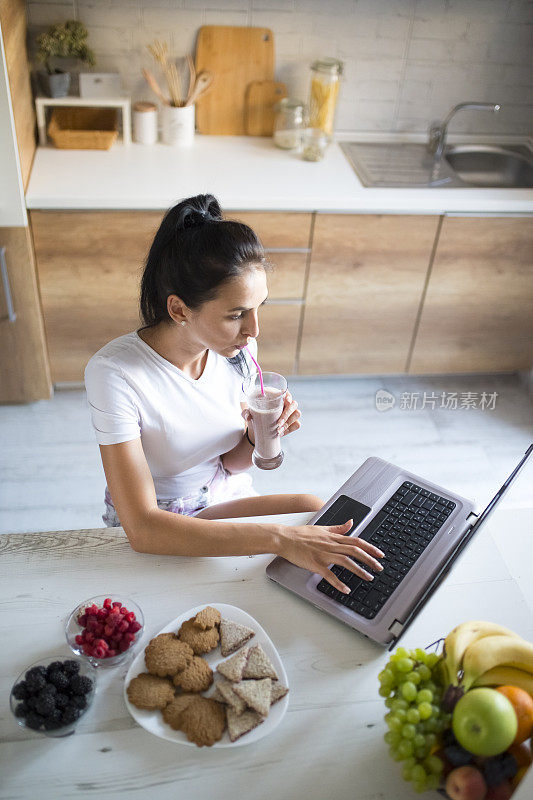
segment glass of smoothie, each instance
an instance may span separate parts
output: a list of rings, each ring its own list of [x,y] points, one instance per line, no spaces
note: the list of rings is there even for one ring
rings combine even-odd
[[[244,382],[243,387],[252,419],[255,442],[255,446],[252,457],[253,463],[258,467],[265,470],[274,469],[281,465],[284,457],[277,424],[283,410],[285,396],[287,391],[287,383],[284,377],[274,372],[262,372],[264,394],[262,393],[259,373],[254,373]]]

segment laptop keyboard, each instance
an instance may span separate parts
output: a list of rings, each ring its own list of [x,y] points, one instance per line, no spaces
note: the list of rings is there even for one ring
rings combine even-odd
[[[382,572],[375,571],[355,559],[351,559],[375,575],[373,581],[364,580],[349,570],[337,565],[332,566],[332,571],[343,583],[351,588],[350,594],[341,593],[323,578],[318,584],[317,589],[346,607],[368,619],[374,618],[385,603],[421,556],[454,509],[457,504],[411,482],[407,481],[402,484],[368,525],[359,534],[359,538],[367,540],[385,553],[384,568]],[[321,519],[314,524],[332,524]]]

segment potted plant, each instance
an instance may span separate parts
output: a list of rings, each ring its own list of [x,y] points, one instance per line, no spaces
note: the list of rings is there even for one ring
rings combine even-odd
[[[69,20],[64,23],[60,23],[52,26],[46,32],[39,35],[36,40],[39,47],[36,56],[38,60],[44,64],[45,70],[39,70],[37,74],[42,91],[50,97],[62,97],[67,95],[70,87],[70,74],[57,68],[52,68],[51,58],[75,58],[92,67],[95,63],[94,52],[89,48],[86,42],[88,34],[83,24],[75,20]]]

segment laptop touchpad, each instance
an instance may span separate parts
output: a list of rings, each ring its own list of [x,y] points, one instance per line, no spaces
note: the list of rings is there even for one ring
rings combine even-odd
[[[346,535],[349,535],[362,521],[369,513],[372,510],[367,506],[345,495],[341,495],[324,513],[314,524],[324,526],[343,524],[349,519],[353,519],[353,525]]]

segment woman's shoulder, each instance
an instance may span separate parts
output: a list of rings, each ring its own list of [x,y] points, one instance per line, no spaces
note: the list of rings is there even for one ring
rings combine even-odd
[[[131,332],[115,339],[109,342],[97,351],[89,360],[85,369],[85,378],[103,373],[115,372],[120,375],[129,362],[138,358],[137,337],[136,332]]]

